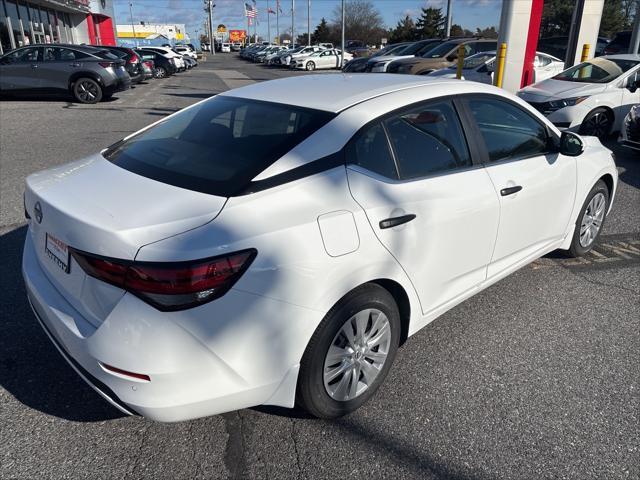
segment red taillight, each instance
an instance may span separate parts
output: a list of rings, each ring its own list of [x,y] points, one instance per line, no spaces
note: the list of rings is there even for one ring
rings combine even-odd
[[[139,57],[135,54],[134,53],[128,61],[129,63],[134,64],[139,62]]]
[[[74,250],[73,257],[88,275],[127,290],[159,309],[165,311],[186,309],[207,302],[224,295],[246,270],[257,254],[253,248],[223,256],[188,262],[166,263],[144,262],[132,262],[95,256]]]
[[[153,63],[150,61],[145,61],[144,64],[149,68],[153,68]]]
[[[111,62],[98,62],[100,66],[105,67],[103,68],[115,67],[116,65],[115,63]]]
[[[101,363],[102,367],[106,370],[117,374],[134,378],[145,381],[151,381],[150,377],[145,374],[135,373],[120,369],[104,363]]]

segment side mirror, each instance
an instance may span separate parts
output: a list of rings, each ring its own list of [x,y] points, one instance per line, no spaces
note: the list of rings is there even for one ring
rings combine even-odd
[[[626,87],[631,93],[635,93],[640,87],[640,79],[636,79],[635,81],[630,81],[628,82]]]
[[[581,155],[584,150],[584,144],[580,136],[572,132],[567,131],[563,131],[561,135],[560,144],[560,152],[562,155],[575,157]]]

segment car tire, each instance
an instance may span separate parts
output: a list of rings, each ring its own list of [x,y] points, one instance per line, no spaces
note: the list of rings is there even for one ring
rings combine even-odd
[[[608,110],[604,108],[596,108],[585,117],[581,125],[580,134],[590,136],[596,136],[601,140],[605,140],[610,136],[614,121],[612,113]]]
[[[596,242],[604,225],[610,200],[608,188],[602,180],[599,180],[590,191],[580,210],[576,221],[571,245],[568,251],[569,255],[573,257],[579,257],[584,255],[592,249]]]
[[[309,62],[307,62],[306,66],[305,64],[305,69],[308,71],[314,71],[316,67],[315,63],[311,61]]]
[[[91,78],[83,77],[78,79],[73,83],[72,90],[74,98],[79,102],[85,104],[94,104],[100,102],[103,97],[102,87],[96,81]]]
[[[160,79],[162,78],[166,78],[167,76],[167,70],[163,67],[156,67],[154,74],[154,78]]]
[[[398,308],[392,296],[387,290],[376,284],[365,284],[346,295],[329,311],[314,333],[303,355],[299,372],[296,401],[298,405],[315,417],[328,419],[342,416],[353,412],[371,398],[384,380],[395,358],[399,344],[401,325]]]

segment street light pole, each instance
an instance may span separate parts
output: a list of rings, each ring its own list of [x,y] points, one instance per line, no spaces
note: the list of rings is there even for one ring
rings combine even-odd
[[[129,3],[130,11],[130,20],[131,22],[134,39],[135,45],[137,49],[138,47],[138,43],[135,31],[135,26],[133,21],[132,6],[132,2]]]
[[[267,19],[268,35],[267,39],[269,43],[271,43],[271,39],[270,20],[270,15],[269,0],[267,0]]]
[[[292,14],[291,33],[291,47],[295,46],[294,40],[295,30],[294,21],[295,23],[295,0],[292,0],[292,5],[291,10]]]
[[[452,22],[452,0],[448,0],[447,6],[446,27],[445,36],[447,39],[450,35],[451,28]]]
[[[312,45],[311,44],[311,40],[310,23],[310,16],[311,4],[311,0],[308,0],[307,3],[307,18],[308,42],[308,46]]]
[[[345,0],[342,0],[341,9],[341,63],[340,67],[342,68],[344,65],[344,61],[345,39]]]

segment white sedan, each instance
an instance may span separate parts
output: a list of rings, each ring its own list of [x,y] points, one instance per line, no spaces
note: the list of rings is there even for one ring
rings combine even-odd
[[[633,54],[598,57],[575,66],[551,78],[520,90],[518,95],[544,114],[558,127],[605,139],[613,132],[620,131],[624,119],[634,104],[640,103],[640,55]]]
[[[493,84],[496,56],[496,51],[489,51],[475,54],[466,58],[463,63],[462,79],[474,81],[487,84]],[[541,52],[537,52],[533,62],[534,80],[536,82],[555,76],[564,70],[564,62],[557,58]],[[449,78],[456,78],[457,68],[457,63],[451,66],[431,72],[429,76]]]
[[[293,68],[311,71],[319,69],[334,69],[341,68],[341,50],[337,49],[330,49],[322,51],[316,52],[304,57],[296,58],[292,64]],[[344,54],[344,61],[345,63],[354,57],[350,54],[346,52]]]
[[[547,252],[561,248],[576,256],[589,252],[597,239],[616,192],[617,174],[612,155],[597,139],[559,131],[530,105],[501,89],[473,83],[416,76],[334,74],[293,77],[247,86],[208,98],[127,137],[93,156],[27,177],[24,206],[28,221],[22,267],[27,294],[37,319],[58,350],[83,379],[120,410],[162,421],[179,421],[263,404],[293,407],[296,401],[317,417],[332,418],[352,412],[372,397],[387,375],[401,343],[443,313]]]

